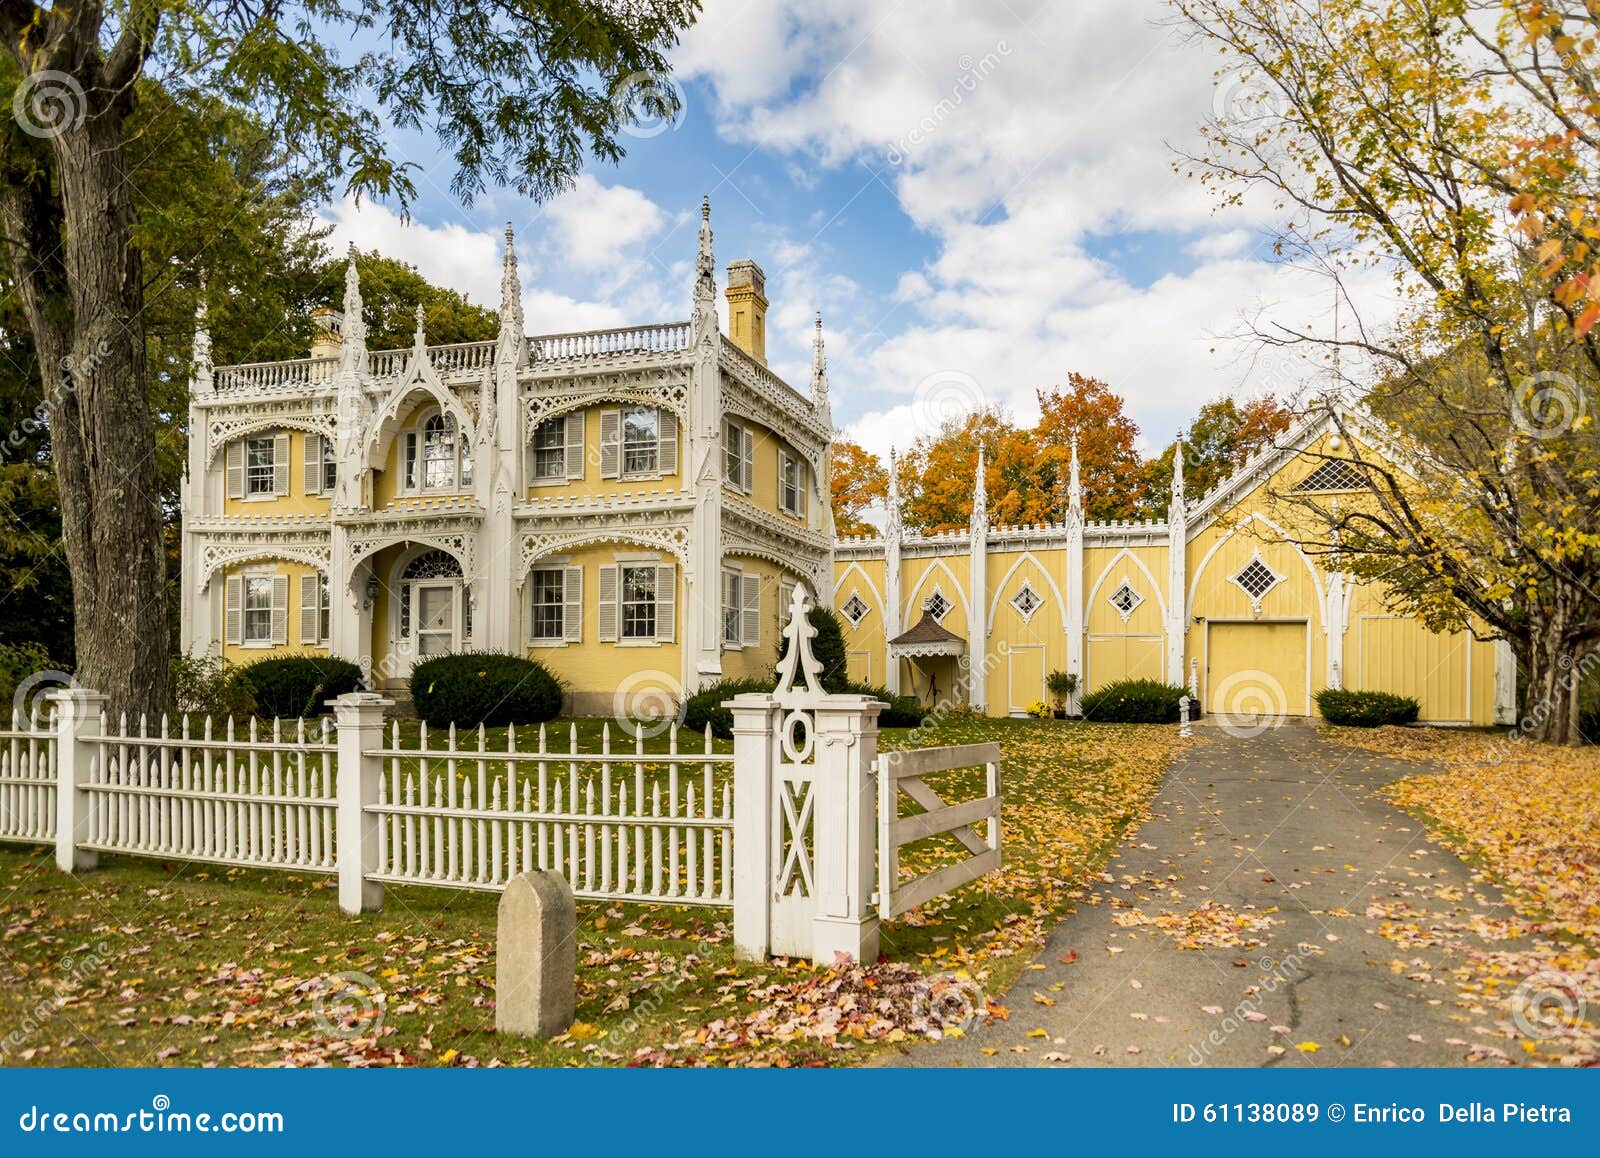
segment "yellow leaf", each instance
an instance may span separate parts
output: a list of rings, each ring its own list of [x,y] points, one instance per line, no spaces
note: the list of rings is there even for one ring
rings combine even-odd
[[[1296,1049],[1304,1053],[1312,1053],[1316,1052],[1321,1048],[1318,1043],[1311,1041],[1307,1041],[1296,1044]]]
[[[1037,1028],[1029,1031],[1026,1036],[1033,1038],[1042,1038],[1048,1036],[1047,1031],[1041,1028]]]

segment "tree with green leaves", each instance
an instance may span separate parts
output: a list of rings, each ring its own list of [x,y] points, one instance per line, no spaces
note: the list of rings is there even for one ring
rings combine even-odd
[[[614,4],[604,0],[470,0],[447,8],[408,0],[320,0],[266,5],[184,0],[135,0],[111,8],[88,0],[0,0],[0,36],[9,59],[13,117],[0,136],[0,220],[6,263],[37,357],[62,513],[62,541],[72,578],[78,679],[110,694],[113,711],[158,712],[167,705],[168,620],[159,453],[147,308],[153,281],[163,275],[193,291],[209,271],[208,301],[233,301],[217,266],[224,261],[226,221],[207,221],[163,270],[152,268],[139,231],[150,208],[138,198],[131,170],[140,133],[158,147],[164,122],[141,116],[142,80],[158,75],[168,91],[197,91],[266,125],[283,179],[339,173],[346,193],[407,201],[414,191],[408,163],[385,144],[382,114],[402,129],[431,129],[456,161],[453,190],[468,201],[495,182],[541,198],[570,184],[587,156],[613,161],[621,156],[620,129],[634,114],[671,115],[677,103],[664,55],[698,13],[698,0]],[[385,43],[387,51],[341,55],[335,45],[360,34]]]

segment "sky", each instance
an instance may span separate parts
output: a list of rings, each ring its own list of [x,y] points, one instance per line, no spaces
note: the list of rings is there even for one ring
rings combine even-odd
[[[591,165],[568,191],[543,204],[500,189],[464,208],[449,192],[453,165],[428,138],[397,138],[398,151],[418,164],[410,224],[384,204],[339,202],[323,208],[337,248],[349,240],[415,264],[428,278],[496,307],[503,227],[513,225],[530,334],[687,319],[700,196],[710,196],[720,287],[729,261],[753,257],[767,274],[769,364],[791,384],[808,383],[812,316],[823,313],[835,423],[880,456],[976,405],[1005,405],[1023,423],[1038,413],[1034,390],[1060,384],[1074,371],[1103,379],[1125,398],[1147,454],[1159,451],[1205,401],[1221,396],[1296,395],[1326,372],[1242,337],[1241,330],[1266,318],[1329,333],[1334,295],[1326,280],[1273,261],[1270,205],[1218,210],[1215,195],[1181,171],[1180,158],[1201,148],[1199,125],[1252,83],[1175,27],[1160,0],[709,0],[671,57],[684,108],[674,121],[635,125],[623,139],[629,154],[619,165]]]

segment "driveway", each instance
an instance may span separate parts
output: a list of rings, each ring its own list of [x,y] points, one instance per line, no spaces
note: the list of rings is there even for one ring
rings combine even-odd
[[[1455,1002],[1451,950],[1425,942],[1403,946],[1377,932],[1389,915],[1417,922],[1412,906],[1430,910],[1434,921],[1510,915],[1497,893],[1474,881],[1472,871],[1378,794],[1383,786],[1420,768],[1329,742],[1310,726],[1289,726],[1244,739],[1210,727],[1168,774],[1147,821],[1111,861],[1103,878],[1008,993],[998,998],[1011,1012],[966,1034],[884,1056],[879,1064],[918,1066],[1138,1065],[1301,1066],[1459,1065],[1465,1062],[1473,1029]]]

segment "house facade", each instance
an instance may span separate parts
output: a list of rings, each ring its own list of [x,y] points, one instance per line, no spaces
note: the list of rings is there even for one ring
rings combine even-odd
[[[730,334],[720,332],[708,204],[703,205],[690,316],[684,321],[588,333],[526,336],[509,229],[502,273],[501,330],[495,341],[429,346],[421,313],[411,350],[367,350],[359,280],[350,262],[342,313],[327,312],[308,359],[214,368],[203,314],[198,318],[182,517],[182,632],[185,651],[241,664],[266,655],[329,654],[357,661],[377,686],[403,690],[414,664],[427,656],[463,650],[519,651],[539,657],[568,685],[577,712],[647,711],[715,678],[770,672],[776,661],[780,607],[796,579],[831,601],[833,529],[826,482],[832,426],[819,316],[810,390],[796,390],[766,367],[764,276],[751,260],[731,263],[726,291]]]

